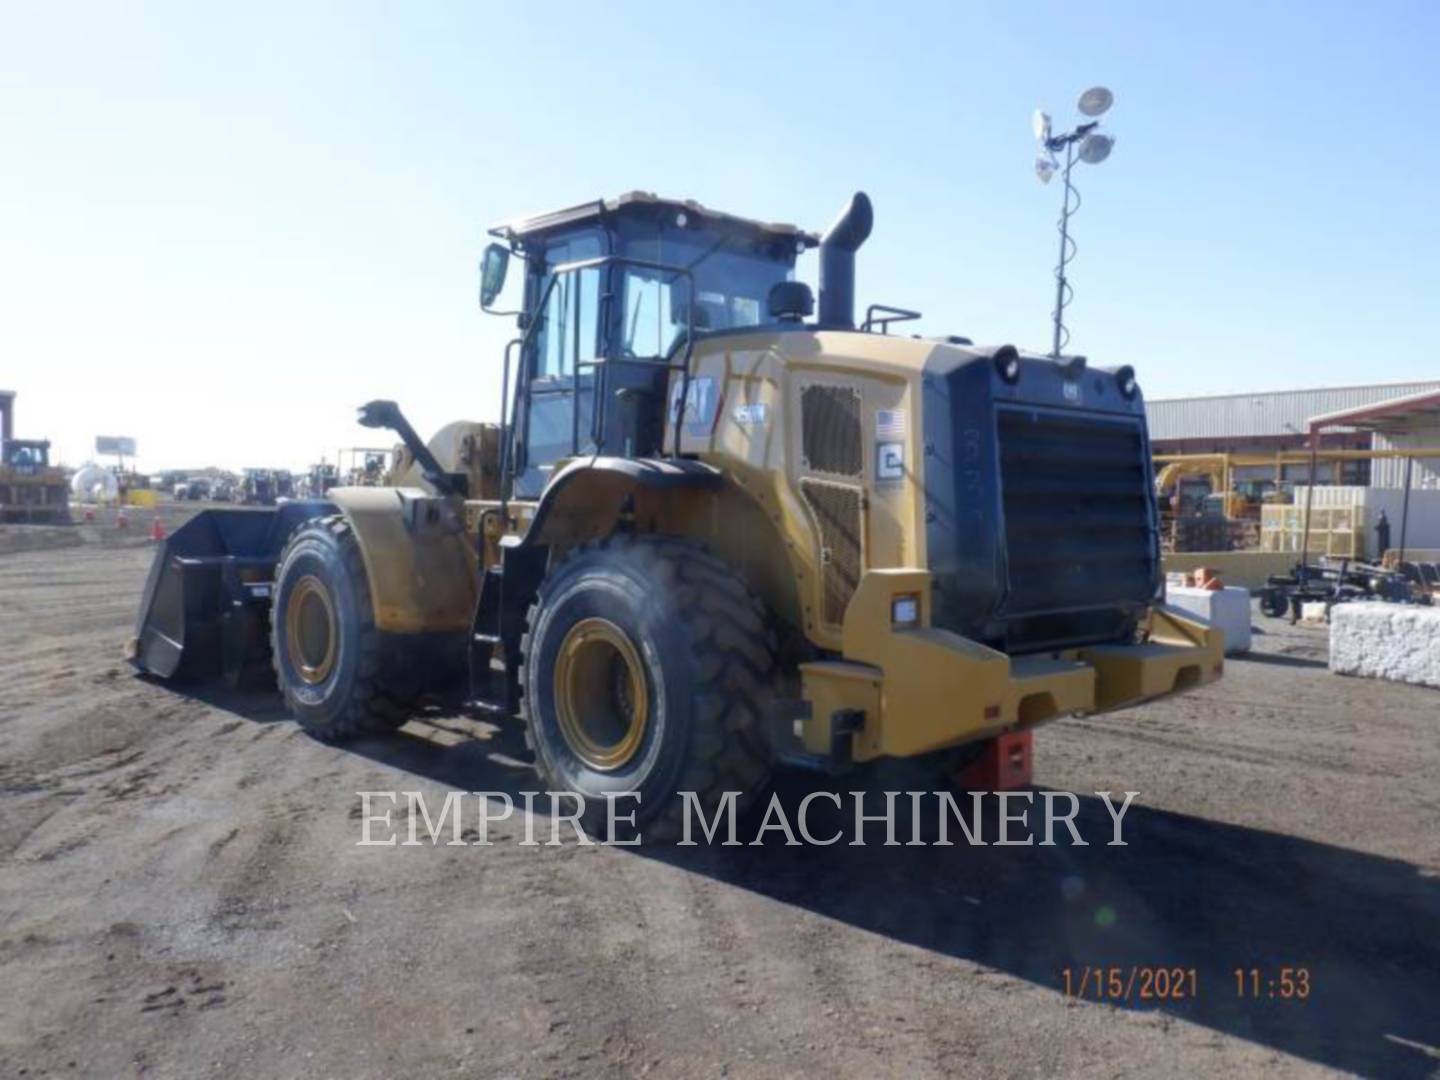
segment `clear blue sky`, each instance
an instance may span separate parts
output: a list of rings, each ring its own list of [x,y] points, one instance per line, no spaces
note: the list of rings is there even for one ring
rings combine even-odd
[[[853,189],[868,190],[876,205],[876,232],[860,256],[859,296],[923,309],[922,330],[1046,347],[1059,191],[1034,180],[1030,111],[1040,104],[1069,121],[1078,91],[1100,81],[1115,89],[1113,158],[1081,173],[1072,346],[1099,364],[1134,363],[1149,397],[1434,377],[1439,154],[1431,116],[1439,86],[1440,4],[1257,3],[1083,4],[359,4],[0,2],[0,387],[17,389],[21,434],[48,435],[78,464],[97,433],[136,435],[145,468],[221,463],[295,466],[375,438],[352,424],[353,407],[371,397],[396,397],[425,432],[452,418],[495,415],[500,348],[512,328],[475,310],[476,262],[490,223],[635,187],[694,198],[734,212],[823,228]]]

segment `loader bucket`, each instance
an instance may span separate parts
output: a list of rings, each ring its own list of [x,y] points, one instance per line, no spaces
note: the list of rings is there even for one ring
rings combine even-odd
[[[163,678],[195,682],[222,679],[232,687],[269,679],[267,618],[276,563],[288,537],[304,520],[336,512],[332,503],[304,501],[264,510],[223,509],[200,512],[161,542],[147,579],[128,658],[137,669]]]

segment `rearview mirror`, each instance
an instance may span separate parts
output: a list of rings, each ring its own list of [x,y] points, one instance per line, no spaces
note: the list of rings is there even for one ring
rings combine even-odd
[[[509,249],[505,246],[495,242],[486,247],[482,260],[481,268],[480,306],[487,311],[499,296],[504,286],[510,254]]]

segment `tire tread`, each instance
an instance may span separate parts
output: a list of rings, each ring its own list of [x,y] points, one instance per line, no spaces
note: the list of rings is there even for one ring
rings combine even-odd
[[[282,670],[278,625],[280,617],[272,604],[270,615],[270,633],[272,661],[287,707],[296,715],[309,733],[325,741],[336,742],[393,731],[404,724],[412,714],[419,695],[418,688],[406,684],[402,673],[410,668],[393,639],[387,642],[374,623],[370,588],[359,543],[349,522],[340,513],[311,519],[297,528],[290,536],[276,566],[284,566],[293,548],[320,532],[335,546],[354,594],[359,618],[359,662],[353,689],[338,712],[327,720],[303,716],[296,706]]]
[[[599,553],[644,565],[645,575],[673,598],[678,623],[687,635],[697,677],[689,755],[683,767],[675,790],[696,792],[708,813],[724,791],[738,790],[737,811],[742,814],[768,780],[774,759],[762,725],[765,703],[775,690],[778,645],[763,605],[729,566],[696,542],[651,534],[616,534],[576,547],[547,576],[528,611],[521,644],[520,707],[528,747],[536,749],[528,694],[524,692],[532,642],[530,630],[577,560]],[[676,799],[674,804],[646,824],[646,837],[663,840],[680,835],[683,810]]]

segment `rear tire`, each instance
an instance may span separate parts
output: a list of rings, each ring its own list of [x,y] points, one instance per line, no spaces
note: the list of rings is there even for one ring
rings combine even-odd
[[[326,741],[339,741],[396,729],[410,717],[419,696],[415,659],[403,639],[385,635],[375,628],[368,579],[359,545],[348,522],[340,514],[308,520],[293,532],[279,560],[271,609],[270,637],[273,666],[286,704],[309,734]]]
[[[522,648],[522,713],[539,771],[551,791],[577,792],[587,799],[582,821],[589,835],[607,834],[607,796],[639,795],[615,800],[617,821],[635,813],[635,824],[646,839],[666,841],[682,834],[685,806],[677,792],[695,792],[709,822],[728,791],[734,791],[737,818],[768,781],[773,756],[763,730],[776,676],[776,641],[766,624],[764,608],[729,567],[697,545],[674,539],[644,536],[616,536],[576,549],[543,583],[528,616]]]

